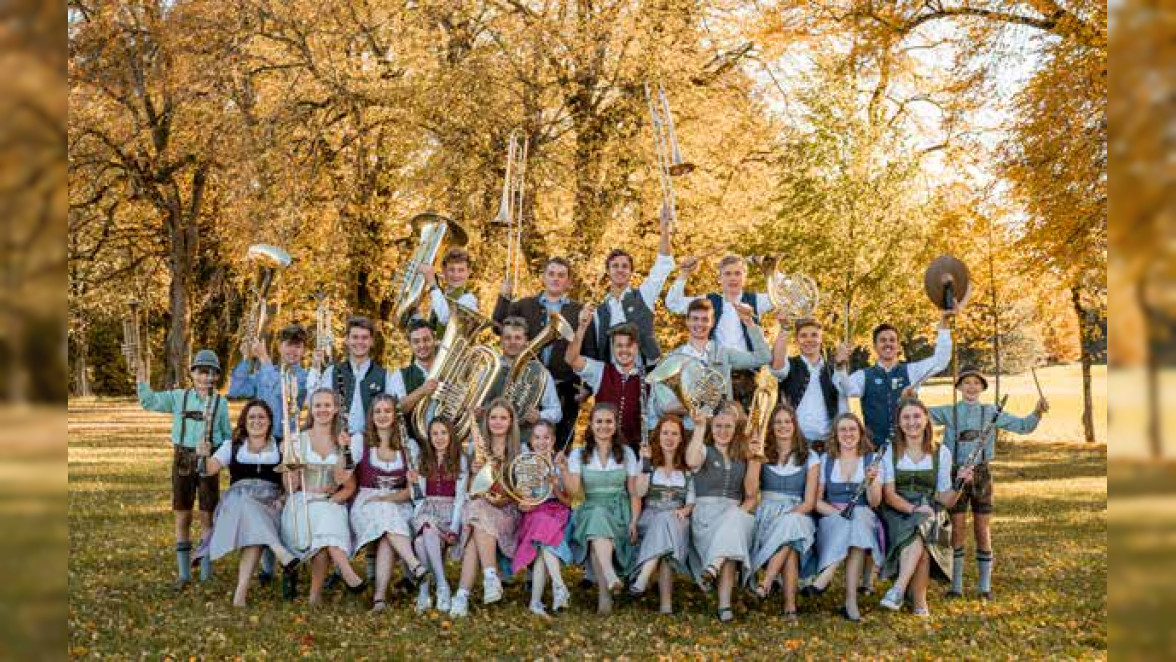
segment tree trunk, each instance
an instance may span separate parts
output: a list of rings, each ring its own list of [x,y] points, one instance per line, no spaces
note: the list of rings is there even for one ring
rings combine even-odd
[[[1136,300],[1144,316],[1144,329],[1146,358],[1145,363],[1145,373],[1147,412],[1147,436],[1150,453],[1153,459],[1162,459],[1163,453],[1162,427],[1163,415],[1159,397],[1159,376],[1160,370],[1159,333],[1164,318],[1149,303],[1145,297],[1141,279],[1137,279],[1132,286]]]
[[[1072,304],[1078,317],[1079,325],[1081,367],[1083,394],[1083,410],[1082,419],[1085,442],[1090,443],[1096,442],[1093,415],[1093,401],[1091,372],[1092,356],[1092,343],[1095,336],[1094,327],[1097,323],[1095,316],[1084,304],[1082,300],[1082,286],[1074,283],[1071,287]]]
[[[171,277],[169,288],[170,317],[166,340],[166,365],[165,382],[167,387],[176,387],[183,383],[186,375],[185,367],[190,353],[190,301],[188,287],[191,278],[192,262],[187,245],[185,230],[182,226],[182,219],[174,218],[172,224],[172,230],[169,245],[169,268]]]

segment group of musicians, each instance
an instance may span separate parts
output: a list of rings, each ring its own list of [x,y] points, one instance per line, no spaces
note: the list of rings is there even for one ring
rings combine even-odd
[[[959,306],[945,309],[931,357],[902,362],[898,330],[885,323],[873,329],[874,365],[850,373],[848,344],[827,355],[821,322],[775,309],[769,295],[744,291],[748,264],[737,254],[721,258],[716,292],[688,295],[688,279],[701,266],[698,259],[673,260],[668,219],[663,216],[658,256],[638,286],[633,256],[618,248],[606,257],[607,290],[600,301],[580,303],[569,298],[574,276],[569,261],[552,256],[542,268],[542,292],[517,299],[508,275],[490,317],[502,345],[495,358],[508,368],[521,360],[541,363],[540,398],[521,412],[502,378],[467,412],[471,425],[446,416],[413,417],[422,404],[470,387],[433,378],[442,335],[457,315],[477,312],[480,304],[468,287],[472,257],[460,246],[445,251],[438,270],[419,265],[429,296],[404,329],[413,360],[395,370],[382,367],[371,354],[377,328],[368,318],[348,318],[344,358],[330,363],[322,350],[309,353],[308,332],[296,323],[278,331],[276,358],[264,342],[247,342],[229,379],[228,398],[248,399],[234,427],[216,385],[222,369],[213,351],[198,351],[191,367],[191,388],[152,391],[143,366],[137,372],[141,406],[173,415],[172,507],[175,513],[177,586],[189,584],[193,565],[207,581],[215,559],[241,551],[234,605],[243,606],[258,566],[263,584],[280,574],[283,598],[296,597],[300,565],[310,567],[309,601],[316,604],[331,581],[363,594],[373,584],[372,610],[384,610],[396,567],[417,592],[416,608],[465,616],[480,573],[482,603],[501,601],[503,573],[530,582],[530,610],[541,615],[565,609],[572,598],[562,575],[567,564],[579,564],[596,587],[597,611],[608,613],[618,592],[639,596],[656,582],[660,612],[672,614],[674,575],[687,574],[705,591],[716,593],[717,618],[730,622],[738,586],[760,601],[780,592],[786,619],[796,619],[797,596],[823,593],[844,566],[844,619],[860,621],[859,596],[872,593],[876,578],[894,580],[877,604],[926,616],[929,579],[951,582],[948,597],[962,597],[967,513],[972,512],[980,598],[991,599],[993,484],[989,468],[997,429],[1030,433],[1048,408],[1044,399],[1024,418],[980,402],[988,381],[972,367],[957,370],[958,404],[928,408],[913,390],[952,360],[950,322]],[[665,381],[651,384],[650,373],[673,356],[707,367],[723,397],[714,408],[695,407]],[[476,487],[487,463],[499,479],[524,452],[539,455],[552,467],[540,500],[525,500],[499,485]],[[764,365],[778,384],[778,398],[761,438],[749,438],[746,421]],[[663,304],[684,319],[688,341],[664,353],[655,334],[655,308],[675,270]],[[573,330],[540,347],[530,344],[557,316]],[[194,549],[189,533],[196,501],[203,536]],[[761,322],[774,314],[780,331],[769,343]],[[446,557],[462,565],[456,588],[446,575]],[[350,563],[362,551],[368,562],[365,578]],[[230,488],[220,499],[219,470],[230,473]],[[850,412],[849,398],[859,398],[862,417]],[[582,406],[592,405],[584,427],[578,427]]]

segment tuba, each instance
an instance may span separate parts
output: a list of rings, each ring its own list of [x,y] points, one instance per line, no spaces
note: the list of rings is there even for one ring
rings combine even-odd
[[[268,315],[268,294],[277,271],[288,267],[293,259],[283,248],[266,244],[255,244],[248,249],[246,256],[248,260],[257,264],[259,268],[259,278],[253,293],[255,300],[248,313],[241,334],[243,341],[251,346],[262,338]],[[249,360],[249,369],[251,373],[256,371],[256,358]]]
[[[453,220],[435,213],[423,213],[415,216],[410,220],[410,224],[419,235],[419,244],[408,261],[395,277],[397,288],[394,313],[397,324],[400,328],[406,328],[419,307],[422,298],[425,292],[425,279],[420,272],[420,268],[427,265],[434,265],[446,248],[453,246],[464,246],[468,241],[466,232]]]
[[[570,324],[558,313],[552,313],[547,325],[527,346],[516,358],[509,371],[503,395],[511,404],[515,412],[521,415],[538,406],[542,398],[547,381],[547,370],[537,357],[544,347],[558,338],[569,341],[574,337],[574,332]]]
[[[473,409],[481,404],[489,393],[502,369],[500,356],[498,352],[484,345],[474,345],[474,339],[491,323],[474,311],[450,299],[451,315],[438,347],[436,356],[426,378],[437,380],[440,387],[428,398],[419,400],[412,413],[411,421],[413,432],[421,441],[427,439],[427,425],[432,418],[443,417],[452,421],[457,439],[464,439],[469,435],[473,424]]]
[[[691,414],[698,413],[713,414],[725,398],[727,385],[721,373],[695,358],[681,354],[669,354],[647,375],[647,381],[650,385],[665,384]]]
[[[767,461],[764,452],[764,446],[768,429],[771,424],[771,417],[777,401],[779,385],[768,366],[762,366],[755,376],[756,387],[752,397],[744,430],[747,439],[752,450],[752,456],[748,459],[761,462]]]
[[[778,256],[759,256],[751,258],[751,261],[758,264],[763,272],[768,296],[776,310],[780,310],[793,320],[807,318],[811,318],[819,302],[819,290],[815,281],[809,276],[802,274],[788,274],[780,272],[777,268],[779,260]]]

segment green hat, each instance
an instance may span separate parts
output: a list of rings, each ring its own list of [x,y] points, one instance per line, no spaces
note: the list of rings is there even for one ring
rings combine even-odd
[[[189,369],[193,370],[200,368],[209,368],[217,372],[221,372],[221,368],[219,360],[215,352],[209,349],[201,349],[196,354]]]
[[[985,391],[988,387],[988,382],[979,369],[974,366],[964,366],[959,373],[955,383],[955,387],[958,388],[963,380],[967,377],[976,377],[980,382]]]

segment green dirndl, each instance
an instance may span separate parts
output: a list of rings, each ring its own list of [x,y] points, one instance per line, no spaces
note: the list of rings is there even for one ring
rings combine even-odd
[[[628,473],[623,469],[601,471],[584,467],[581,474],[585,501],[572,514],[570,530],[570,544],[575,562],[583,565],[588,558],[589,542],[594,539],[611,539],[614,544],[613,562],[618,575],[625,576],[632,562],[634,551],[629,541],[628,528],[631,515],[628,493],[626,487]]]
[[[892,464],[895,468],[895,491],[914,506],[929,505],[936,511],[933,516],[921,513],[907,515],[887,506],[882,509],[888,547],[882,571],[883,578],[898,576],[901,554],[917,537],[922,541],[931,558],[931,577],[943,582],[951,581],[953,557],[950,541],[951,533],[951,521],[946,511],[936,500],[936,483],[939,467],[939,452],[936,448],[930,470],[899,470],[892,454]]]

